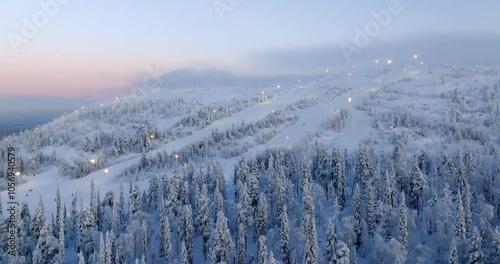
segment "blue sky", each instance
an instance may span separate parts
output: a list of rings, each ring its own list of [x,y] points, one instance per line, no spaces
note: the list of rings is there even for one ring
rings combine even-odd
[[[327,67],[346,65],[346,60],[339,47],[339,42],[352,43],[355,36],[355,28],[363,28],[374,19],[370,13],[387,9],[392,0],[376,1],[347,1],[319,0],[315,1],[285,0],[266,1],[262,0],[189,0],[177,1],[169,0],[129,1],[107,0],[28,0],[24,1],[1,1],[0,6],[0,98],[17,97],[97,99],[110,98],[122,92],[123,88],[140,84],[147,67],[153,65],[164,73],[188,67],[199,69],[212,68],[228,71],[237,75],[313,74]],[[367,62],[378,56],[402,57],[418,51],[427,61],[439,63],[500,64],[500,31],[498,13],[500,2],[491,0],[480,1],[450,0],[433,1],[399,0],[402,12],[392,15],[390,24],[369,40],[370,44],[352,59],[357,63]],[[34,16],[46,13],[40,3],[56,3],[58,9],[34,37],[19,45],[17,54],[11,42],[12,34],[23,36],[24,18],[32,22]],[[239,3],[229,9],[222,20],[214,7],[214,3],[231,3]],[[466,45],[457,45],[466,41]]]

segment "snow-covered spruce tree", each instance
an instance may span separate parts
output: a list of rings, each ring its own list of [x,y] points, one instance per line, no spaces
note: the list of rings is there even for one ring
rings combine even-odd
[[[401,245],[402,249],[402,251],[405,256],[403,256],[406,260],[406,257],[408,253],[408,236],[407,215],[407,210],[405,202],[405,193],[403,192],[401,196],[400,207],[399,209],[400,213],[399,232],[398,241]]]
[[[267,231],[268,219],[268,208],[267,199],[265,194],[261,192],[259,196],[259,198],[255,219],[255,227],[254,240],[257,240],[260,236],[264,235],[265,236]]]
[[[355,221],[354,226],[354,230],[356,234],[356,247],[360,247],[361,243],[362,226],[361,205],[361,194],[359,185],[356,183],[354,190],[353,198],[354,204],[354,217]]]
[[[186,247],[184,240],[181,244],[181,264],[190,264],[188,253]]]
[[[216,181],[216,185],[214,206],[214,214],[216,215],[219,213],[217,212],[222,212],[224,209],[224,199],[222,193],[220,192],[219,185],[219,181]]]
[[[419,202],[422,196],[426,181],[418,165],[418,159],[417,155],[413,155],[413,165],[411,174],[410,193],[410,200],[409,204],[412,209],[418,209]]]
[[[58,243],[56,238],[51,235],[52,231],[49,224],[45,223],[41,230],[39,235],[37,244],[33,253],[33,257],[32,262],[34,264],[57,263],[59,259],[58,250]]]
[[[228,263],[229,259],[228,260],[229,254],[232,250],[234,246],[227,224],[227,219],[222,211],[218,211],[215,226],[213,230],[211,237],[211,255],[213,263]]]
[[[482,244],[482,238],[477,228],[478,227],[474,227],[473,233],[471,238],[469,250],[468,255],[468,263],[473,264],[480,264],[484,263],[484,255],[482,249],[481,250]]]
[[[278,261],[275,259],[273,251],[271,249],[270,255],[268,260],[268,264],[278,264]]]
[[[407,170],[407,164],[406,151],[404,148],[403,142],[402,141],[398,141],[395,147],[394,151],[395,171],[396,181],[400,190],[406,192],[404,193],[408,193],[409,189],[409,178]]]
[[[328,219],[326,230],[326,259],[328,263],[333,264],[337,263],[336,252],[336,237],[335,224],[335,220],[333,217]]]
[[[239,264],[245,264],[246,260],[246,244],[245,239],[246,235],[245,233],[245,229],[242,223],[238,223],[238,233],[236,247],[236,263]]]
[[[343,209],[346,205],[346,188],[347,184],[346,173],[346,165],[345,160],[342,154],[339,149],[335,148],[333,157],[331,157],[335,159],[335,167],[332,169],[335,171],[334,175],[336,175],[336,179],[333,180],[336,181],[336,190],[339,204]]]
[[[330,169],[330,158],[325,148],[321,148],[319,154],[319,162],[318,166],[319,173],[318,178],[321,185],[324,189],[325,193],[328,193],[328,184],[332,179]]]
[[[58,251],[59,255],[59,259],[58,262],[61,263],[65,263],[65,229],[64,220],[63,209],[60,205],[59,207],[58,214],[57,220],[58,219],[59,232],[58,236],[59,244]]]
[[[450,255],[448,263],[451,264],[460,264],[459,258],[456,241],[455,238],[453,238],[450,245]]]
[[[392,160],[389,159],[387,162],[387,166],[385,174],[385,190],[384,203],[391,206],[393,208],[397,207],[396,206],[396,182],[394,174],[394,168]]]
[[[466,182],[465,189],[463,195],[464,216],[465,228],[467,237],[470,237],[472,220],[471,204],[471,200],[470,185]]]
[[[120,192],[118,204],[116,213],[118,217],[116,221],[117,221],[116,227],[117,225],[119,229],[116,229],[117,235],[119,235],[121,231],[125,230],[124,229],[124,225],[126,217],[125,210],[125,202],[124,193],[123,182],[120,182]]]
[[[41,230],[45,224],[46,221],[44,209],[44,205],[42,197],[40,195],[40,199],[38,207],[36,208],[35,215],[34,215],[32,220],[31,221],[31,227],[32,233],[35,239],[38,239]]]
[[[148,258],[148,250],[149,234],[149,230],[146,221],[143,221],[141,228],[141,250],[142,256],[147,262]]]
[[[59,227],[60,221],[59,216],[60,218],[59,211],[62,210],[61,201],[60,191],[59,186],[57,186],[56,191],[56,214],[57,212],[56,219],[56,224],[54,227],[54,232],[58,235],[59,235]],[[58,236],[56,237],[58,238]]]
[[[258,240],[258,264],[267,264],[267,252],[266,237],[265,235],[261,235]]]
[[[189,261],[192,262],[193,254],[193,249],[194,245],[193,243],[194,237],[193,216],[191,206],[190,204],[184,206],[183,215],[184,220],[182,222],[184,226],[184,235],[185,233],[184,239]]]
[[[500,263],[500,228],[498,225],[493,233],[493,235],[492,248],[490,253],[489,260],[492,263]]]
[[[106,259],[105,247],[104,240],[104,236],[102,232],[99,232],[100,239],[99,240],[99,263],[105,263]]]
[[[81,251],[80,253],[79,251],[78,256],[78,264],[85,264],[85,259]]]
[[[171,237],[171,233],[169,220],[167,215],[162,215],[160,225],[160,240],[159,253],[161,260],[165,263],[172,263],[173,259],[172,246]]]
[[[279,170],[278,170],[276,182],[277,183],[276,190],[275,198],[276,200],[275,204],[276,208],[274,217],[273,226],[280,227],[281,218],[282,216],[283,208],[285,201],[285,194],[286,178],[284,170],[282,166],[280,166]]]
[[[86,207],[83,211],[82,216],[80,223],[80,230],[78,251],[81,251],[86,259],[89,259],[89,257],[94,251],[98,237],[97,225],[93,214],[90,208]]]
[[[244,234],[245,232],[246,234],[247,227],[251,226],[252,222],[252,213],[253,211],[251,207],[251,200],[248,191],[247,184],[245,183],[241,183],[241,186],[239,190],[239,201],[237,205],[238,212],[237,217],[237,222],[238,224],[242,224],[242,226],[245,230]],[[246,241],[246,236],[245,239]]]
[[[109,231],[107,231],[105,237],[106,242],[105,245],[105,262],[106,264],[110,263],[109,264],[113,263],[114,257],[114,247],[115,239],[113,230]]]
[[[462,241],[464,240],[466,236],[465,219],[464,213],[461,192],[457,193],[457,200],[456,202],[457,204],[455,216],[455,236],[461,240]]]
[[[373,181],[370,181],[367,186],[366,195],[366,221],[368,229],[368,234],[373,237],[373,236],[375,232],[376,222],[376,218],[375,214],[376,208],[374,190],[374,186],[373,188],[372,183]]]
[[[290,243],[289,228],[286,205],[285,207],[284,205],[283,211],[281,217],[281,244],[280,242],[281,255],[282,263],[285,264],[289,264],[291,263],[290,254]]]
[[[210,202],[208,197],[206,185],[203,183],[200,191],[196,196],[197,212],[196,221],[195,219],[196,226],[195,230],[198,230],[198,234],[202,236],[203,242],[203,251],[205,260],[206,262],[207,250],[208,244],[207,244],[210,237],[210,205],[209,207]]]
[[[135,184],[131,193],[130,194],[130,217],[131,217],[137,212],[141,210],[141,205],[142,203],[140,190],[138,185],[136,184]]]
[[[318,256],[318,250],[316,228],[315,218],[314,213],[314,205],[313,200],[311,195],[310,184],[306,182],[305,187],[304,185],[303,202],[304,214],[303,218],[304,230],[306,236],[305,253],[305,262],[303,263],[310,264],[316,263],[319,261]]]
[[[342,241],[338,241],[337,245],[336,256],[336,263],[339,264],[350,264],[350,251],[348,246]]]

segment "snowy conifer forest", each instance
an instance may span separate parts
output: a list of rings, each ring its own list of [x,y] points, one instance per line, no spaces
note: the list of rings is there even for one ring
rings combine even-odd
[[[282,85],[274,84],[244,87],[211,87],[192,89],[143,89],[127,96],[77,109],[48,123],[0,140],[0,160],[7,160],[7,148],[16,149],[17,204],[11,217],[5,164],[0,162],[1,216],[0,263],[183,263],[289,264],[338,263],[500,263],[500,68],[483,66],[426,65],[402,67],[359,68],[333,72],[313,82]],[[10,241],[15,241],[15,254],[11,254]],[[16,237],[9,241],[13,229]]]

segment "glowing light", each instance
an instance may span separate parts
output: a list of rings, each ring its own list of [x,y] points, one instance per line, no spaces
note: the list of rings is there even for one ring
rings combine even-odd
[[[83,105],[81,108],[82,109],[84,109]]]
[[[19,172],[15,172],[15,176],[20,176],[21,173]]]
[[[406,72],[406,69],[403,70]]]
[[[62,115],[62,118],[64,118],[64,115]]]
[[[95,161],[97,160],[93,159],[88,160],[90,161],[90,163],[94,164],[97,162]]]
[[[105,174],[108,174],[109,173],[109,169],[106,168],[104,171]]]
[[[417,59],[418,58],[418,54],[416,54],[412,57],[415,59]]]
[[[77,109],[76,111],[75,109],[75,113],[78,113]]]
[[[350,96],[348,99],[349,104],[350,103],[352,102],[352,98]]]
[[[211,112],[215,113],[216,111],[216,109],[212,109],[214,110]]]
[[[392,60],[388,60],[387,62],[388,64],[392,64]]]
[[[351,76],[351,73],[348,73],[349,76]]]
[[[101,103],[100,106],[103,106],[105,104]]]
[[[379,63],[379,60],[377,60],[373,61],[377,64]]]
[[[326,69],[326,72],[329,72],[329,69]]]
[[[149,136],[151,139],[154,139],[155,136],[152,134]]]
[[[278,90],[280,87],[280,85],[277,85]],[[299,81],[300,83],[300,80]]]
[[[116,100],[119,100],[119,97],[116,97]]]
[[[378,80],[379,84],[381,81],[382,80]]]
[[[261,94],[263,95],[264,93],[262,90]]]
[[[175,158],[178,159],[179,157],[179,155],[177,154],[175,154]]]
[[[286,136],[287,141],[289,138],[289,136]]]
[[[425,62],[421,61],[420,64],[423,65],[424,63]]]

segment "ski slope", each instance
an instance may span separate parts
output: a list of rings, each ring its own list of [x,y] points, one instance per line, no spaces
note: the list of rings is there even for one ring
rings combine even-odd
[[[310,135],[324,129],[326,120],[337,111],[342,108],[350,109],[352,115],[343,133],[332,141],[341,148],[353,149],[357,146],[359,141],[369,134],[371,120],[367,113],[356,109],[363,101],[367,100],[370,90],[378,88],[402,78],[408,77],[418,74],[418,71],[393,71],[388,74],[381,75],[370,82],[362,84],[356,87],[332,100],[323,100],[314,106],[299,112],[300,119],[265,145],[258,145],[248,151],[244,156],[253,156],[266,148],[281,147],[290,147],[301,142]],[[58,176],[56,169],[33,176],[25,176],[30,179],[25,183],[17,186],[16,197],[19,203],[26,201],[31,209],[35,209],[41,196],[44,200],[47,215],[54,210],[52,201],[55,197],[56,185],[60,188],[61,196],[66,206],[70,205],[74,194],[84,192],[79,198],[85,204],[89,202],[89,196],[87,192],[93,178],[97,190],[103,195],[109,190],[119,194],[120,180],[116,177],[139,163],[140,155],[136,155],[128,159],[94,172],[83,178],[75,179]],[[213,130],[223,131],[239,124],[243,121],[247,124],[261,120],[274,109],[280,109],[299,100],[316,96],[316,90],[326,84],[335,83],[339,85],[346,85],[346,77],[342,78],[336,73],[308,85],[291,88],[287,91],[280,91],[275,98],[252,106],[224,119],[218,120],[188,136],[171,141],[156,149],[147,153],[148,156],[152,156],[161,151],[172,153],[193,143],[206,138],[210,136]],[[234,165],[241,157],[226,160],[221,158],[220,161],[223,167],[226,179],[232,177]],[[228,93],[226,90],[211,89],[212,99],[217,97],[218,92]],[[142,190],[147,189],[148,181],[143,180],[138,183]],[[128,191],[128,180],[124,184],[124,189]],[[1,197],[6,197],[5,190]],[[353,79],[351,83],[357,83]],[[350,103],[348,98],[353,99]],[[354,72],[353,77],[358,73]]]

